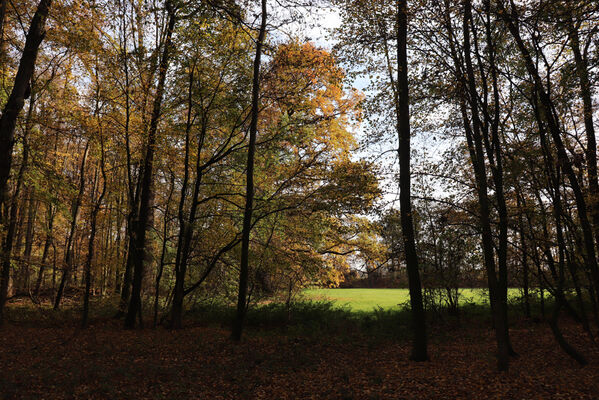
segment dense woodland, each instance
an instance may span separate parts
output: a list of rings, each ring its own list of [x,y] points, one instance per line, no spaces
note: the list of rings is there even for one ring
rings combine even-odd
[[[81,328],[90,325],[90,308],[103,298],[117,301],[114,318],[125,328],[162,325],[175,329],[185,326],[185,312],[195,304],[212,301],[237,307],[230,335],[239,342],[249,308],[268,302],[294,304],[305,287],[382,281],[410,289],[411,361],[425,361],[436,356],[428,347],[432,307],[458,314],[459,287],[487,287],[489,313],[498,370],[506,370],[519,351],[511,342],[508,287],[519,287],[525,316],[545,319],[560,349],[582,365],[588,364],[586,350],[573,344],[561,327],[565,318],[569,333],[594,338],[599,322],[599,185],[596,131],[599,125],[599,3],[593,0],[375,0],[292,1],[176,0],[0,0],[0,203],[1,252],[0,322],[9,325],[3,312],[18,298],[56,310],[67,307],[78,310]],[[320,23],[330,46],[307,36]],[[334,15],[341,20],[337,27],[329,24]]]

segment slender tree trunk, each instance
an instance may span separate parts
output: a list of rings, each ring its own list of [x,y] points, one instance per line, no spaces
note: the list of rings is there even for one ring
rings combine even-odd
[[[520,240],[522,260],[523,286],[523,291],[525,312],[525,316],[529,318],[531,317],[530,306],[529,281],[529,273],[528,256],[527,243],[524,232],[525,231],[523,222],[522,217],[522,206],[520,200],[520,195],[519,191],[516,195],[518,214],[518,223]]]
[[[32,78],[39,47],[45,36],[45,23],[52,0],[40,0],[30,25],[26,38],[24,49],[21,57],[11,93],[6,103],[0,119],[0,192],[5,202],[7,191],[7,183],[9,178],[12,162],[12,153],[14,142],[14,133],[17,119],[24,105],[24,101],[28,96],[30,88],[29,84]]]
[[[39,295],[40,289],[43,281],[43,277],[46,267],[49,250],[53,240],[53,230],[55,215],[54,206],[49,203],[47,213],[47,223],[48,223],[45,242],[44,244],[40,266],[36,283],[34,291],[34,296],[36,299]]]
[[[141,299],[142,281],[147,248],[146,241],[146,233],[151,215],[151,202],[153,186],[153,169],[158,123],[160,117],[168,67],[169,67],[172,36],[176,20],[175,11],[171,2],[167,1],[166,6],[168,14],[168,22],[162,57],[160,63],[158,84],[151,117],[148,139],[141,183],[139,217],[135,227],[133,274],[131,296],[125,320],[125,328],[134,328],[137,315],[141,318]]]
[[[14,135],[17,119],[24,105],[24,101],[28,96],[29,86],[33,73],[39,47],[45,35],[44,29],[45,23],[52,0],[40,0],[26,36],[25,43],[11,93],[6,103],[0,119],[0,207],[8,205],[8,184],[12,163],[12,155],[14,143]],[[3,263],[0,286],[0,326],[3,322],[3,310],[7,299],[10,276],[10,250],[4,246],[1,257]],[[6,6],[4,0],[0,5],[2,35],[3,35]],[[6,224],[1,211],[0,212],[0,227]],[[9,231],[4,233],[8,235]],[[12,242],[12,238],[8,239]]]
[[[43,248],[41,261],[40,263],[40,267],[34,290],[34,297],[37,298],[39,294],[42,284],[44,280],[44,273],[46,268],[46,264],[50,246],[52,241],[51,234],[47,234],[46,240]]]
[[[73,249],[78,217],[85,187],[85,168],[89,147],[89,140],[85,147],[80,169],[80,178],[78,194],[73,204],[71,215],[71,221],[69,234],[65,248],[65,263],[58,290],[55,298],[54,309],[59,309],[65,287],[69,279],[74,266],[74,251]]]
[[[4,30],[5,22],[6,10],[8,1],[6,0],[0,0],[0,49],[3,47],[4,43]],[[3,56],[4,55],[2,50],[0,50],[0,54]],[[0,59],[0,62],[5,61],[2,59]]]
[[[466,71],[462,72],[462,66],[455,47],[449,12],[446,18],[447,29],[450,35],[450,44],[452,55],[456,69],[456,74],[463,93],[460,97],[460,109],[464,125],[469,152],[474,171],[479,208],[479,215],[484,263],[487,275],[491,308],[497,345],[498,370],[503,371],[509,370],[509,361],[510,347],[507,332],[506,312],[500,304],[502,297],[498,292],[502,282],[498,281],[495,260],[494,242],[490,214],[490,202],[488,194],[488,187],[487,176],[483,146],[483,139],[481,135],[481,123],[478,113],[478,103],[476,95],[476,90],[472,77],[474,76],[471,57],[469,22],[471,18],[471,5],[469,0],[464,0],[463,35],[463,40]],[[472,126],[468,116],[465,98],[469,101],[471,108]],[[449,11],[449,2],[445,1],[445,7]]]
[[[574,24],[570,15],[568,21],[570,45],[574,55],[574,59],[580,87],[580,95],[583,101],[583,116],[587,141],[587,145],[585,150],[587,171],[589,190],[589,206],[591,218],[593,225],[596,245],[599,250],[599,186],[597,166],[597,145],[593,117],[592,92],[588,69],[588,61],[586,55],[583,55],[580,48],[580,41],[578,31]]]
[[[155,284],[154,312],[153,321],[153,326],[156,327],[158,322],[158,314],[160,291],[160,284],[164,269],[168,240],[168,226],[171,200],[174,192],[175,184],[175,176],[173,172],[171,176],[170,189],[165,208],[163,226],[163,240],[160,259]]]
[[[555,185],[554,202],[554,211],[556,222],[556,229],[558,245],[559,258],[557,276],[557,285],[555,298],[556,302],[550,323],[553,334],[561,348],[572,358],[582,365],[587,365],[588,363],[584,356],[566,341],[561,332],[558,325],[559,315],[560,310],[566,303],[566,301],[563,287],[565,278],[565,245],[563,236],[561,220],[563,212],[561,202],[559,180],[559,166],[556,173],[554,187]]]
[[[191,69],[189,76],[187,113],[185,137],[184,175],[182,183],[178,211],[179,230],[175,263],[175,283],[173,291],[173,295],[171,311],[171,318],[169,324],[171,328],[178,329],[182,327],[183,304],[185,295],[184,285],[193,232],[193,226],[195,219],[199,189],[202,177],[202,172],[200,168],[201,162],[201,154],[206,131],[205,117],[203,117],[201,134],[199,136],[196,157],[196,174],[193,193],[190,202],[190,209],[187,219],[185,215],[185,207],[189,182],[190,136],[192,125],[192,97],[194,82],[195,64]]]
[[[589,363],[586,359],[582,354],[566,341],[558,326],[559,314],[561,309],[563,305],[561,298],[556,300],[556,304],[554,308],[550,322],[550,326],[556,340],[563,351],[575,360],[581,365],[586,365]]]
[[[3,305],[8,293],[8,283],[10,279],[11,257],[13,253],[14,240],[17,230],[19,216],[18,215],[20,195],[24,180],[24,175],[28,164],[29,148],[25,143],[23,147],[23,157],[21,165],[17,174],[14,191],[10,200],[10,204],[8,208],[8,219],[7,217],[8,226],[4,229],[6,229],[2,250],[3,279],[2,284],[6,283],[6,288],[2,287],[2,292],[0,295],[1,306]],[[2,307],[0,307],[0,326],[2,322],[1,319]]]
[[[133,204],[135,208],[129,212],[127,223],[128,242],[127,243],[127,251],[125,259],[125,269],[123,274],[122,285],[120,293],[120,298],[119,309],[115,317],[119,318],[125,315],[125,310],[130,299],[132,275],[133,275],[133,266],[135,254],[135,249],[134,251],[136,233],[137,213],[138,202],[136,199]]]
[[[122,52],[125,86],[125,124],[124,131],[127,171],[126,169],[127,189],[127,197],[129,209],[126,221],[126,233],[125,237],[128,238],[124,247],[124,260],[125,267],[122,279],[122,287],[119,274],[116,275],[115,288],[119,288],[120,298],[119,306],[115,317],[118,318],[124,317],[130,297],[133,264],[133,260],[136,230],[135,225],[139,211],[139,177],[135,183],[132,170],[134,166],[133,165],[131,153],[130,132],[131,109],[130,90],[128,41],[127,30],[126,11],[123,9],[121,22],[122,38]]]
[[[241,339],[247,306],[247,295],[249,271],[249,247],[252,222],[254,189],[254,161],[259,111],[260,83],[260,72],[262,49],[266,33],[267,15],[267,0],[261,0],[261,21],[258,38],[256,44],[256,51],[253,66],[252,97],[251,118],[249,134],[249,139],[246,174],[246,190],[241,247],[240,271],[239,282],[239,287],[236,316],[233,322],[232,335],[232,339],[239,342]]]
[[[31,121],[33,113],[33,109],[35,101],[34,96],[31,96],[25,126],[25,130],[23,138],[23,153],[22,162],[16,177],[15,188],[9,205],[7,198],[0,193],[0,226],[3,221],[8,222],[6,228],[2,250],[2,255],[0,259],[2,262],[2,282],[0,285],[0,326],[2,323],[2,310],[8,294],[8,284],[10,277],[11,256],[13,252],[13,246],[15,234],[17,231],[19,204],[21,190],[25,179],[25,172],[28,166],[29,160],[29,146],[27,142],[28,133],[30,132]],[[7,210],[8,218],[3,218],[3,214],[2,208]],[[30,203],[29,212],[33,211]],[[17,243],[19,242],[17,237]]]
[[[33,187],[29,191],[28,207],[25,240],[25,246],[23,254],[22,266],[23,278],[23,289],[25,293],[30,293],[30,274],[31,270],[30,266],[31,260],[31,255],[33,247],[34,230],[38,204],[35,198],[35,191]]]
[[[595,287],[599,287],[599,268],[597,262],[593,230],[588,215],[587,203],[579,181],[573,168],[561,136],[561,131],[559,121],[554,113],[553,103],[549,94],[545,89],[538,70],[533,61],[529,51],[521,37],[517,12],[513,6],[510,13],[505,8],[501,0],[499,4],[499,14],[503,19],[512,35],[521,54],[528,72],[534,81],[535,89],[539,99],[538,110],[541,116],[541,120],[546,123],[556,149],[558,162],[562,166],[572,188],[578,212],[578,217],[583,234],[584,244],[584,249],[586,253],[585,261],[586,267],[591,273]]]
[[[120,285],[121,281],[120,276],[120,265],[122,264],[121,253],[121,244],[122,220],[121,214],[117,212],[116,219],[116,235],[114,255],[114,277],[109,277],[109,279],[114,279],[113,294],[120,294]],[[117,209],[120,209],[121,201],[121,196],[119,196],[117,200]]]
[[[398,29],[397,40],[397,50],[398,72],[397,81],[398,87],[397,92],[398,96],[397,103],[397,127],[399,140],[400,188],[400,217],[405,250],[406,266],[408,275],[413,332],[412,349],[410,359],[414,361],[428,361],[426,327],[426,318],[423,303],[422,292],[416,247],[411,204],[410,125],[407,44],[408,17],[407,0],[399,0],[397,14]]]
[[[90,222],[90,232],[88,244],[88,253],[86,258],[84,270],[85,274],[85,286],[83,310],[81,324],[82,328],[86,328],[88,326],[89,316],[89,304],[91,284],[92,276],[91,269],[94,255],[95,247],[94,247],[97,228],[97,218],[101,208],[102,202],[106,192],[106,174],[104,156],[104,150],[103,139],[100,137],[101,145],[101,156],[102,186],[98,199],[95,202],[94,207],[91,213]]]

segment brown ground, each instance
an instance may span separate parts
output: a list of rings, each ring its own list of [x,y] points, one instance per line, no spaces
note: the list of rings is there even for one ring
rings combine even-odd
[[[228,330],[215,327],[191,327],[175,332],[162,329],[124,331],[117,321],[102,321],[83,331],[72,328],[9,324],[0,330],[0,399],[146,399],[459,399],[599,399],[599,349],[574,327],[565,322],[568,339],[584,350],[591,364],[582,369],[558,348],[546,324],[527,323],[512,330],[513,344],[521,356],[514,360],[508,373],[496,373],[491,331],[486,328],[464,328],[453,330],[442,339],[435,332],[430,347],[431,362],[422,363],[408,362],[408,343],[360,338],[296,338],[265,332],[250,331],[241,344],[231,343]]]

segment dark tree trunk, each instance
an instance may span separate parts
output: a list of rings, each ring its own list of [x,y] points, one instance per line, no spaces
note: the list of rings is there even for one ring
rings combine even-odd
[[[12,155],[14,143],[14,135],[17,119],[24,105],[24,101],[29,94],[30,82],[33,74],[39,48],[45,35],[45,23],[52,0],[40,0],[26,36],[25,43],[11,93],[6,103],[0,119],[0,226],[7,223],[1,208],[8,204],[8,184],[12,163]],[[10,248],[7,253],[4,245],[1,258],[3,263],[0,286],[0,326],[2,323],[3,310],[7,298],[10,275],[10,260]],[[4,0],[0,5],[0,30],[3,37],[6,3]],[[7,239],[12,242],[12,237]]]
[[[92,276],[91,269],[94,255],[95,247],[94,247],[97,228],[97,217],[101,209],[102,202],[106,192],[106,175],[104,163],[104,152],[103,145],[102,143],[101,148],[101,165],[103,186],[98,198],[95,203],[91,214],[90,227],[90,232],[88,244],[88,253],[86,259],[84,268],[85,276],[85,283],[84,300],[82,318],[81,324],[82,328],[86,328],[88,326],[89,314],[89,302]]]
[[[236,341],[241,340],[242,333],[247,307],[247,295],[249,271],[249,246],[252,223],[254,188],[254,160],[259,112],[260,82],[260,72],[262,49],[266,33],[267,13],[267,0],[261,0],[261,20],[253,67],[251,120],[250,124],[246,174],[246,191],[242,234],[239,285],[238,299],[236,315],[233,322],[232,333],[232,339]]]
[[[120,213],[117,213],[116,218],[116,232],[114,264],[115,264],[114,271],[114,277],[109,276],[109,281],[114,278],[113,294],[120,294],[120,287],[121,283],[120,274],[120,266],[122,263],[121,255],[122,229],[123,221]],[[120,209],[121,204],[122,204],[120,195],[117,199],[117,209]]]
[[[562,350],[581,365],[587,365],[588,361],[586,359],[582,354],[566,341],[558,326],[559,314],[561,309],[563,305],[562,300],[558,298],[555,305],[550,322],[550,326],[555,338]]]
[[[193,192],[190,201],[190,209],[187,218],[185,216],[185,208],[189,178],[190,135],[192,126],[192,94],[194,82],[195,65],[190,72],[189,78],[188,103],[186,123],[184,175],[181,191],[178,211],[179,231],[175,264],[175,273],[176,277],[175,284],[173,291],[173,298],[171,312],[170,327],[174,329],[178,329],[182,327],[183,306],[185,294],[184,286],[188,260],[190,254],[193,231],[196,215],[200,187],[202,178],[201,159],[202,150],[206,132],[206,117],[205,112],[202,118],[202,126],[198,141],[196,156],[196,173]]]
[[[527,242],[525,236],[525,230],[522,217],[522,205],[520,201],[520,191],[516,195],[518,214],[518,224],[520,240],[522,262],[523,284],[524,305],[525,311],[525,315],[527,318],[531,318],[530,305],[529,282],[529,274],[528,255]]]
[[[483,82],[484,101],[479,105],[479,97],[477,93],[474,72],[471,66],[470,55],[470,46],[468,42],[466,49],[466,62],[470,91],[470,100],[474,113],[480,107],[485,121],[484,125],[480,124],[478,129],[482,137],[482,141],[487,155],[494,184],[496,205],[499,218],[498,228],[497,264],[498,276],[497,299],[496,303],[502,314],[505,338],[510,356],[517,356],[511,345],[509,333],[507,298],[508,269],[507,264],[508,232],[509,222],[504,187],[503,158],[502,144],[499,136],[500,118],[500,99],[498,85],[497,70],[495,62],[495,50],[496,44],[492,33],[491,12],[490,0],[485,0],[484,4],[486,37],[488,57],[488,67],[491,79],[492,93],[492,110],[487,99],[487,77],[484,71],[484,62],[479,52],[474,22],[471,13],[471,5],[469,0],[465,10],[466,17],[470,22],[475,50],[480,69],[481,78]]]
[[[7,191],[7,183],[9,178],[12,162],[12,153],[14,142],[14,133],[17,119],[23,107],[30,88],[29,84],[32,78],[39,47],[45,36],[45,23],[52,0],[40,0],[36,11],[31,22],[17,72],[14,81],[13,87],[0,118],[0,192],[5,202]]]
[[[8,1],[6,0],[0,0],[0,49],[2,48],[4,44],[4,28],[6,12],[7,5]],[[0,51],[0,55],[1,53],[3,55],[1,49]],[[0,59],[1,62],[4,59]]]
[[[19,245],[19,235],[17,235],[17,246],[14,245],[15,240],[15,236],[18,230],[23,231],[18,229],[19,221],[22,224],[23,215],[19,219],[19,209],[24,207],[19,206],[21,190],[23,188],[25,179],[25,172],[28,166],[29,160],[29,147],[27,141],[27,134],[29,130],[25,128],[25,134],[23,138],[23,155],[21,164],[17,174],[14,191],[10,201],[10,205],[7,204],[8,210],[7,226],[4,239],[2,251],[3,257],[2,256],[3,272],[7,272],[7,283],[10,278],[11,255],[16,253]],[[28,126],[32,115],[31,107],[33,106],[33,98],[30,103],[30,109],[27,116]],[[23,274],[21,270],[21,279],[18,280],[17,291],[22,289]],[[24,198],[23,202],[27,201]],[[1,315],[1,307],[0,310]]]
[[[163,240],[159,265],[155,282],[154,308],[153,325],[156,328],[158,321],[158,314],[160,291],[160,284],[164,269],[168,240],[168,228],[170,209],[170,205],[175,186],[175,174],[171,173],[171,178],[169,194],[167,200],[164,214],[163,229]]]
[[[573,192],[578,213],[578,219],[583,232],[584,246],[586,254],[585,261],[586,267],[591,273],[595,287],[599,287],[599,268],[597,262],[593,230],[588,217],[587,201],[584,196],[580,182],[573,168],[561,136],[560,124],[554,112],[554,106],[549,94],[545,89],[542,79],[521,36],[517,12],[513,7],[510,13],[505,8],[502,2],[499,2],[499,13],[511,33],[522,56],[529,75],[532,77],[539,100],[538,109],[542,121],[546,123],[556,149],[558,162],[563,168]]]
[[[422,292],[412,215],[411,198],[410,129],[409,96],[407,48],[407,32],[408,28],[407,9],[407,0],[399,0],[397,14],[398,31],[397,38],[397,59],[398,63],[397,90],[397,127],[399,142],[399,147],[398,151],[400,168],[400,218],[404,243],[406,263],[409,285],[413,335],[412,340],[412,348],[410,359],[414,361],[428,361],[426,327],[426,318],[423,303]]]
[[[569,41],[574,55],[574,59],[580,87],[580,95],[583,101],[583,116],[587,140],[587,145],[585,150],[587,171],[589,190],[589,205],[590,213],[593,224],[595,239],[595,245],[599,247],[599,186],[597,166],[597,145],[593,117],[592,92],[588,69],[588,60],[585,54],[581,51],[578,31],[569,15],[568,21],[569,35]]]
[[[28,207],[25,240],[25,246],[23,254],[22,267],[23,279],[22,277],[23,287],[23,293],[30,293],[30,274],[31,270],[30,266],[32,249],[33,249],[34,230],[38,204],[35,199],[35,191],[33,187],[29,191]]]
[[[45,242],[44,244],[40,266],[35,286],[34,292],[34,296],[36,299],[39,295],[40,289],[43,281],[43,277],[46,267],[49,250],[53,240],[53,228],[55,216],[54,206],[49,203],[47,213],[47,223],[48,223]]]
[[[158,124],[160,117],[170,55],[172,36],[176,20],[175,11],[171,2],[167,1],[168,22],[162,57],[160,62],[158,84],[151,117],[140,189],[140,199],[139,216],[135,226],[135,234],[133,246],[134,253],[133,262],[133,277],[131,289],[131,295],[125,321],[125,328],[134,328],[137,315],[141,318],[141,299],[142,281],[146,256],[146,233],[151,216],[151,199],[153,195],[153,168]]]
[[[137,214],[138,201],[135,199],[133,203],[135,208],[129,212],[127,223],[127,231],[128,235],[127,250],[125,260],[125,269],[123,274],[121,290],[120,291],[120,298],[119,309],[115,317],[120,318],[125,315],[125,311],[130,298],[132,277],[133,273],[133,266],[135,253],[134,249],[135,243],[135,238]]]
[[[135,183],[132,172],[133,166],[131,153],[130,132],[131,107],[130,92],[129,66],[128,62],[129,58],[127,40],[127,34],[126,11],[122,12],[122,52],[125,86],[125,124],[124,131],[127,171],[126,169],[127,187],[127,198],[129,208],[126,221],[126,233],[125,237],[128,239],[124,247],[124,270],[121,286],[120,276],[116,274],[115,288],[120,292],[120,298],[119,307],[115,316],[117,318],[124,317],[130,297],[133,264],[133,260],[135,240],[135,225],[139,211],[139,178]]]
[[[550,326],[555,337],[558,343],[565,353],[582,365],[588,364],[588,360],[566,341],[561,332],[558,325],[559,317],[559,313],[562,307],[566,305],[566,301],[563,286],[564,286],[565,254],[565,245],[563,236],[561,220],[563,211],[562,210],[559,181],[559,167],[556,173],[554,187],[555,187],[554,200],[554,211],[556,222],[556,229],[559,253],[558,271],[552,271],[557,279],[557,286],[555,296],[556,303],[554,309],[550,322]]]
[[[7,225],[4,240],[2,244],[2,291],[0,294],[0,326],[1,324],[2,310],[8,294],[8,285],[10,278],[11,258],[13,251],[14,240],[17,229],[18,217],[18,206],[20,197],[21,189],[23,185],[24,176],[24,172],[27,166],[28,160],[28,147],[24,145],[23,159],[17,175],[14,191],[8,207],[8,212]]]
[[[12,163],[12,155],[14,143],[14,135],[17,119],[23,107],[33,73],[39,47],[45,35],[45,23],[52,0],[40,0],[26,36],[25,46],[21,57],[11,93],[6,103],[0,119],[0,208],[8,204],[8,184]],[[12,245],[12,236],[4,239],[11,242],[10,248],[2,247],[2,272],[0,280],[0,326],[3,321],[3,310],[7,299],[10,276],[10,257]],[[4,27],[4,14],[6,10],[6,1],[0,4],[2,36]],[[2,213],[0,210],[0,225],[6,224]],[[14,232],[6,232],[6,235],[14,235]]]
[[[87,142],[85,148],[80,169],[80,173],[79,192],[73,204],[71,214],[71,221],[69,234],[65,248],[65,263],[58,290],[55,298],[54,309],[59,309],[65,287],[69,279],[74,266],[74,242],[78,216],[84,192],[85,184],[85,166],[88,154],[89,146],[89,142]]]
[[[491,213],[488,192],[488,186],[480,118],[478,112],[478,104],[471,56],[470,33],[469,22],[471,18],[471,4],[469,0],[464,0],[463,32],[464,57],[466,72],[462,72],[462,64],[455,48],[449,13],[446,17],[447,28],[450,35],[450,45],[458,82],[461,87],[460,109],[464,125],[469,152],[474,171],[479,208],[479,215],[484,263],[487,275],[491,308],[497,345],[498,370],[505,371],[509,368],[509,361],[510,347],[507,333],[506,308],[501,306],[503,296],[499,292],[502,284],[501,277],[497,279],[493,233],[490,217]],[[471,110],[472,126],[467,112],[466,99],[470,104]],[[449,9],[449,2],[445,1],[446,9]]]

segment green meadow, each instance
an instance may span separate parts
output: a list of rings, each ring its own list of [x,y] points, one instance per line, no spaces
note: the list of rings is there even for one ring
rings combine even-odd
[[[312,300],[325,300],[332,301],[337,307],[347,307],[354,311],[371,311],[377,308],[381,308],[386,310],[397,309],[409,301],[409,293],[408,289],[373,289],[365,288],[345,289],[313,288],[311,289],[306,289],[303,293],[306,298]],[[481,304],[488,303],[488,292],[483,289],[464,288],[460,290],[460,296],[459,303],[464,304],[468,303]],[[512,288],[507,295],[511,298],[520,296],[520,289]]]

